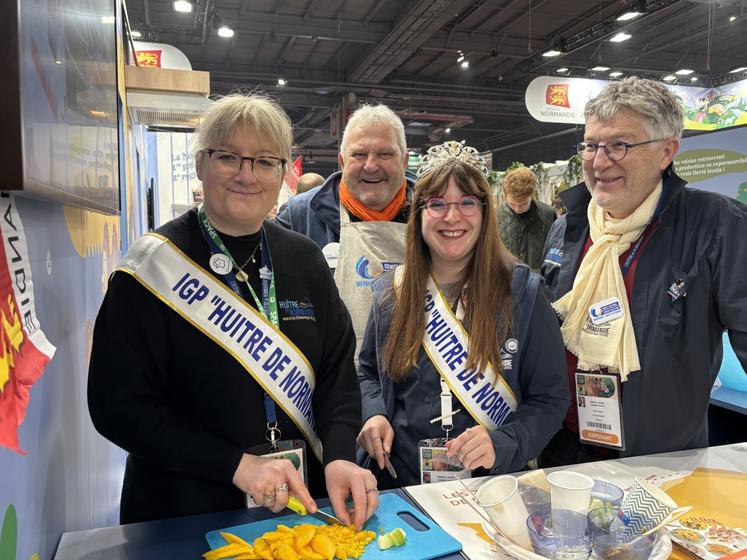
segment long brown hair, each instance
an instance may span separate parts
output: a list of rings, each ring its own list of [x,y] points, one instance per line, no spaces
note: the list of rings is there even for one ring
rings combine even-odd
[[[425,292],[431,265],[430,249],[422,237],[422,207],[430,198],[438,196],[446,190],[449,180],[453,177],[458,187],[466,194],[476,196],[483,204],[482,226],[464,280],[469,289],[464,320],[470,331],[470,349],[466,368],[482,370],[489,361],[497,373],[502,371],[500,349],[508,335],[511,321],[511,284],[515,260],[502,244],[498,233],[497,220],[487,181],[480,171],[458,160],[453,160],[429,172],[418,180],[415,186],[407,228],[405,270],[401,284],[391,291],[394,302],[392,318],[383,351],[383,365],[387,376],[396,381],[404,379],[411,368],[416,367],[425,328]]]

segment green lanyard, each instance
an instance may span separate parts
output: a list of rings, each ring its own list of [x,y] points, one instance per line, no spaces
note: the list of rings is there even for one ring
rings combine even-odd
[[[279,330],[279,316],[276,295],[274,276],[272,268],[269,246],[264,241],[264,233],[263,228],[260,239],[261,246],[261,261],[260,277],[262,285],[263,302],[261,301],[253,289],[248,279],[244,282],[250,293],[257,307],[258,311]],[[210,223],[204,209],[204,205],[200,204],[198,211],[198,215],[203,232],[207,235],[211,249],[215,248],[230,258],[234,266],[238,269],[237,263],[215,229]],[[231,271],[227,276],[228,283],[237,295],[242,296],[235,274]],[[269,273],[265,276],[261,271],[266,268]]]

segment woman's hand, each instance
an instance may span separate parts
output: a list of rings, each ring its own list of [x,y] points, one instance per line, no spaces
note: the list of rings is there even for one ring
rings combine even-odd
[[[458,437],[446,443],[447,453],[448,457],[455,457],[467,468],[473,470],[479,467],[483,467],[490,470],[494,465],[496,458],[494,448],[488,432],[486,428],[482,426],[477,426],[468,429]]]
[[[390,455],[394,435],[393,428],[385,416],[381,415],[375,415],[367,420],[357,438],[357,444],[367,452],[371,457],[375,459],[381,471],[385,468],[385,455]]]
[[[295,495],[311,513],[316,512],[317,508],[293,463],[286,459],[268,458],[244,453],[233,477],[232,483],[245,493],[250,495],[256,504],[266,507],[275,513],[280,512],[287,504],[289,495]]]
[[[346,524],[350,524],[351,519],[345,503],[346,497],[351,496],[353,501],[353,521],[357,530],[361,530],[363,525],[373,514],[378,506],[378,498],[377,481],[371,471],[364,469],[349,461],[341,460],[336,460],[329,463],[325,468],[325,476],[328,495],[336,517]]]

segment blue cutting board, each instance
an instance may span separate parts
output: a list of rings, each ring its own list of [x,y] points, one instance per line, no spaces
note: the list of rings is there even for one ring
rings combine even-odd
[[[383,550],[379,550],[375,540],[367,546],[360,560],[428,560],[460,551],[462,547],[458,541],[448,534],[432,520],[394,493],[380,494],[380,505],[373,517],[365,524],[364,529],[376,532],[378,537],[378,530],[381,525],[387,533],[397,527],[402,527],[408,536],[404,546]],[[304,517],[294,514],[208,532],[205,536],[212,550],[228,543],[219,535],[220,531],[232,533],[250,542],[266,532],[275,530],[278,524],[283,524],[290,527],[304,523],[319,525],[324,524],[310,516]],[[425,530],[420,531],[409,525],[405,519],[398,515],[404,512],[408,513],[425,526]],[[330,507],[321,508],[324,512],[332,513]]]

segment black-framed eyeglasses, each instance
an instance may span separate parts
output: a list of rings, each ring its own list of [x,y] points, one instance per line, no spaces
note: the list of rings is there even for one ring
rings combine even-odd
[[[227,151],[215,149],[205,149],[201,151],[208,153],[214,172],[223,176],[232,176],[238,174],[244,161],[249,161],[251,165],[254,176],[260,181],[271,181],[279,179],[286,164],[287,160],[270,156],[248,157],[239,155],[235,153]]]
[[[665,140],[666,139],[656,139],[632,144],[621,141],[614,141],[603,144],[598,144],[591,142],[581,142],[575,146],[577,152],[582,159],[588,161],[593,160],[599,148],[603,149],[610,160],[619,161],[625,158],[629,150],[636,147]]]
[[[439,197],[435,197],[428,200],[424,205],[419,208],[422,210],[426,210],[431,217],[436,218],[441,218],[446,215],[450,206],[456,206],[460,214],[465,217],[469,217],[474,216],[480,208],[486,204],[476,197],[471,195],[467,195],[462,197],[460,201],[456,202],[448,202],[444,199]]]

